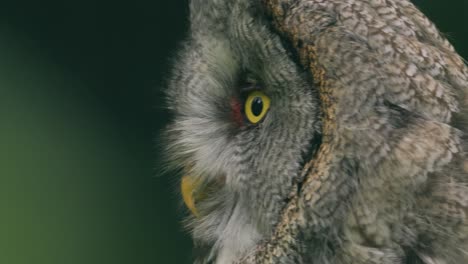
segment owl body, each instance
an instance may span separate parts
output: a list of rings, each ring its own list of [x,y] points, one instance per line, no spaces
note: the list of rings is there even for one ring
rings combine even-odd
[[[193,236],[197,263],[259,263],[304,263],[357,264],[468,263],[468,227],[466,217],[468,202],[468,176],[465,168],[468,72],[461,58],[428,20],[407,0],[327,0],[262,0],[190,0],[190,34],[179,56],[167,94],[174,120],[167,130],[170,162],[184,174],[183,195],[193,214],[185,221]],[[297,196],[296,207],[290,203]],[[312,166],[304,167],[312,159]]]

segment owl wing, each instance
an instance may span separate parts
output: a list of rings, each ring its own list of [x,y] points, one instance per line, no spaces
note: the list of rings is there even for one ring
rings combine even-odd
[[[274,28],[293,49],[299,63],[310,71],[320,95],[323,118],[323,141],[317,153],[303,170],[304,179],[293,194],[273,237],[240,263],[467,263],[468,221],[466,217],[468,206],[468,181],[466,156],[466,134],[468,71],[463,61],[451,45],[413,4],[406,0],[343,1],[339,0],[264,0],[263,5],[270,17]]]

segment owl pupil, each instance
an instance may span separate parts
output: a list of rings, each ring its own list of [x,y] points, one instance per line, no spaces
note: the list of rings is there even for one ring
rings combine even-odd
[[[263,101],[260,97],[256,97],[252,102],[251,108],[253,115],[258,116],[260,116],[262,112],[263,108]]]

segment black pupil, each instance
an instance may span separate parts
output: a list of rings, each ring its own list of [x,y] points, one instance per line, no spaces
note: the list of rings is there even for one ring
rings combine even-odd
[[[263,107],[263,102],[261,97],[255,97],[252,102],[251,108],[253,115],[258,116],[262,113]]]

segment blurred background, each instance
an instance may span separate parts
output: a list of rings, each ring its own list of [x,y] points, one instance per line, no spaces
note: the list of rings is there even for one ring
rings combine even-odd
[[[191,243],[180,222],[184,213],[178,195],[178,179],[173,175],[161,174],[160,142],[158,135],[169,119],[164,111],[162,94],[177,47],[187,31],[188,0],[134,0],[128,3],[106,0],[60,1],[56,0],[26,1],[17,0],[0,2],[0,264],[110,264],[191,263]],[[414,1],[438,26],[448,37],[463,56],[468,59],[468,4],[467,0],[427,1]]]

